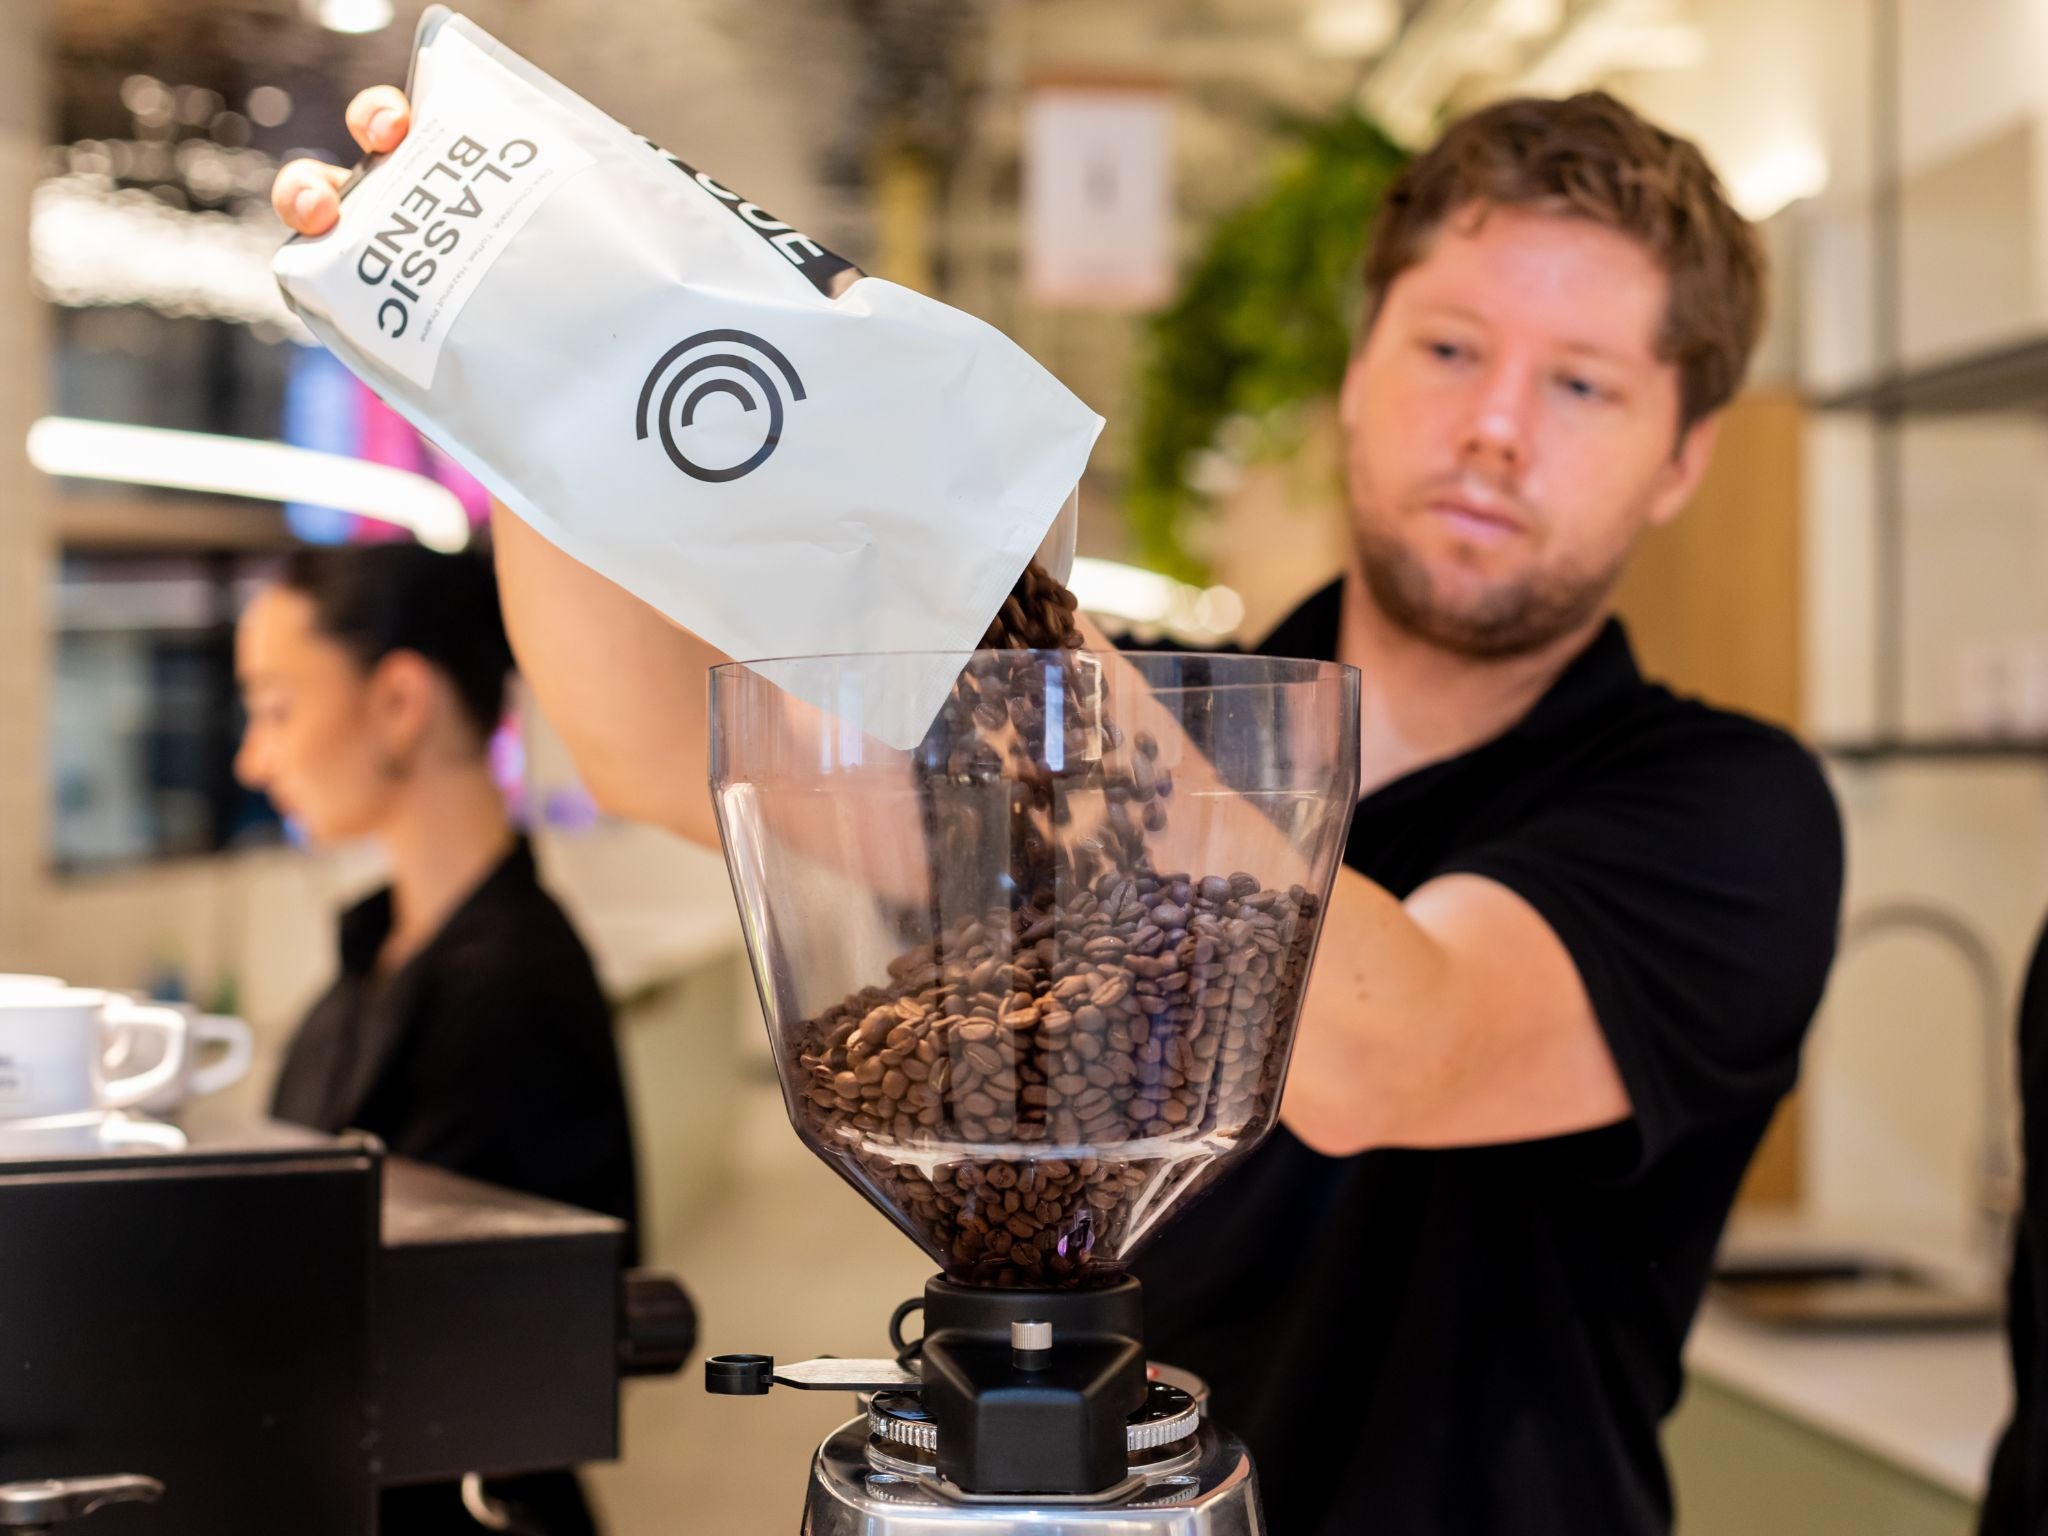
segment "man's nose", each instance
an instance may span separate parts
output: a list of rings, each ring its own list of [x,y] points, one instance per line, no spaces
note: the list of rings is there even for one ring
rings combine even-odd
[[[1490,475],[1511,476],[1525,467],[1528,461],[1530,420],[1534,405],[1534,369],[1527,364],[1508,356],[1493,361],[1481,380],[1466,429],[1463,456],[1468,465]]]

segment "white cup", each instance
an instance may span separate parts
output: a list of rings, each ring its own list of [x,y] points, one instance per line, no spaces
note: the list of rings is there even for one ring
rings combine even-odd
[[[187,1021],[177,1009],[136,1003],[115,994],[86,988],[28,988],[0,992],[0,1120],[41,1118],[132,1106],[175,1084],[185,1069]],[[157,1031],[164,1039],[162,1058],[145,1071],[109,1079],[103,1064],[106,1038],[113,1030]]]
[[[139,1109],[152,1114],[168,1114],[195,1098],[216,1092],[243,1079],[253,1060],[253,1036],[250,1026],[242,1019],[228,1015],[206,1014],[188,1004],[159,1004],[177,1013],[184,1022],[183,1067],[172,1082],[138,1102]],[[109,1033],[103,1067],[110,1073],[131,1073],[151,1068],[161,1059],[166,1048],[163,1035],[153,1028],[119,1025]],[[213,1060],[201,1062],[210,1047],[221,1048]]]
[[[0,973],[0,995],[15,991],[61,989],[68,985],[63,979],[52,976],[23,973]]]

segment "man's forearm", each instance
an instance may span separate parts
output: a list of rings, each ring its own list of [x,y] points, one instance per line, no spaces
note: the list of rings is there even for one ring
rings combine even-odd
[[[1438,882],[1405,904],[1354,871],[1341,870],[1330,906],[1296,1046],[1282,1114],[1304,1142],[1334,1155],[1373,1146],[1461,1144],[1571,1130],[1617,1118],[1628,1108],[1569,959],[1541,921],[1501,888],[1473,879]],[[503,508],[494,508],[495,545],[507,627],[524,676],[600,805],[613,814],[654,824],[711,847],[720,846],[708,783],[708,669],[726,658],[611,582],[564,554]],[[916,830],[871,815],[856,829],[839,818],[808,826],[799,808],[783,807],[791,844],[884,890],[914,893],[923,872]],[[1252,806],[1211,805],[1211,816],[1237,815],[1229,842],[1264,878],[1279,879],[1294,853],[1282,832]],[[1197,754],[1169,751],[1188,789],[1199,789],[1210,770]],[[1141,688],[1124,699],[1165,737],[1171,722],[1146,712]]]
[[[508,510],[494,502],[494,544],[506,625],[522,672],[542,712],[564,741],[588,790],[608,814],[657,826],[716,850],[722,847],[709,782],[709,672],[727,657],[554,546]],[[821,795],[775,795],[755,800],[755,815],[768,818],[785,846],[847,875],[886,899],[924,900],[926,872],[918,804],[911,794],[881,795],[871,774],[850,808]],[[794,703],[781,724],[789,732],[805,729],[809,710]]]
[[[1563,945],[1533,909],[1503,886],[1473,876],[1450,876],[1425,885],[1404,902],[1352,869],[1339,872],[1314,966],[1283,1102],[1283,1118],[1304,1143],[1333,1156],[1384,1146],[1443,1147],[1525,1140],[1580,1131],[1627,1118],[1630,1103],[1578,973]]]
[[[672,624],[646,604],[559,550],[494,500],[493,531],[498,578],[507,629],[519,666],[543,713],[565,742],[589,791],[608,813],[656,825],[716,849],[718,837],[708,786],[708,669],[726,659],[715,649]]]
[[[1290,1129],[1310,1146],[1335,1156],[1401,1141],[1404,1117],[1442,1097],[1451,1074],[1449,1029],[1442,1000],[1447,990],[1449,958],[1393,895],[1353,870],[1341,869],[1333,889],[1300,1022],[1283,1102],[1283,1116]]]

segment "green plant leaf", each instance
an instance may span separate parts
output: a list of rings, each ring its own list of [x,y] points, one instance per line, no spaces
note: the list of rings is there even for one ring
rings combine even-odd
[[[1202,581],[1207,573],[1184,537],[1210,506],[1188,479],[1196,456],[1217,447],[1219,430],[1234,417],[1246,416],[1270,428],[1257,434],[1261,454],[1284,453],[1293,444],[1285,425],[1291,408],[1335,394],[1348,361],[1362,256],[1373,219],[1407,156],[1375,126],[1348,109],[1334,118],[1286,124],[1292,142],[1279,158],[1268,190],[1219,221],[1172,304],[1149,327],[1137,402],[1138,416],[1126,493],[1126,515],[1140,561],[1184,580]]]

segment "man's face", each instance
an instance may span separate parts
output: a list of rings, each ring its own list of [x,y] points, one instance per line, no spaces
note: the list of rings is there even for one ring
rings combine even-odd
[[[1675,516],[1696,485],[1712,447],[1711,421],[1678,438],[1680,383],[1677,368],[1654,353],[1668,298],[1668,278],[1648,250],[1628,236],[1582,219],[1511,207],[1492,207],[1476,220],[1470,210],[1448,220],[1423,258],[1389,285],[1369,337],[1347,372],[1342,402],[1356,546],[1375,603],[1400,627],[1446,650],[1482,659],[1526,654],[1575,631],[1599,613],[1638,534]]]

